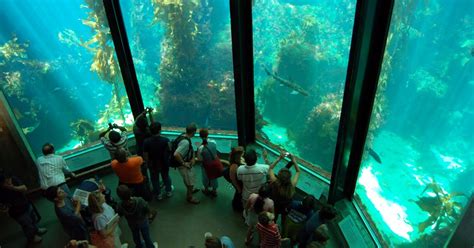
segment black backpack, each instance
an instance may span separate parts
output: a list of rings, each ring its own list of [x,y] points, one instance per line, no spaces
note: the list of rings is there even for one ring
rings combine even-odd
[[[184,134],[182,134],[169,143],[170,152],[169,157],[169,163],[170,167],[175,168],[182,166],[180,162],[175,159],[174,154],[177,149],[180,142],[184,139],[188,140],[189,146],[188,151],[186,155],[182,157],[185,162],[188,162],[192,157],[193,150],[191,140]]]

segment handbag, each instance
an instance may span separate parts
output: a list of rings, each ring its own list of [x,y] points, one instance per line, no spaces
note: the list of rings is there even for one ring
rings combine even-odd
[[[203,161],[203,165],[207,176],[209,179],[215,179],[223,175],[224,168],[218,156],[216,155],[214,156],[211,151],[207,146],[204,146],[204,148],[206,148],[210,154],[214,159],[213,160]]]

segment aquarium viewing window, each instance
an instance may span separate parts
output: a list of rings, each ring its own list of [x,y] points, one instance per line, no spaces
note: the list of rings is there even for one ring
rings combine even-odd
[[[85,147],[96,142],[100,128],[106,127],[108,122],[112,121],[122,125],[129,125],[134,121],[124,89],[112,42],[110,38],[108,26],[100,1],[8,1],[2,1],[2,8],[9,10],[2,12],[2,23],[0,31],[0,73],[1,89],[16,119],[34,154],[39,155],[43,144],[51,141],[59,153]]]
[[[228,1],[165,1],[136,0],[120,2],[131,49],[144,104],[155,109],[155,119],[159,120],[166,129],[173,129],[185,127],[189,122],[194,122],[200,127],[207,127],[213,132],[235,134],[236,126],[234,87],[234,79],[232,63],[232,48],[230,26],[230,13]]]
[[[357,202],[377,233],[384,246],[407,247],[443,247],[454,230],[474,190],[473,180],[474,176],[474,136],[471,129],[474,125],[474,61],[473,57],[474,35],[473,13],[474,5],[473,1],[459,1],[454,4],[449,4],[444,1],[395,1],[395,5],[382,70],[380,77],[362,164],[356,190]]]
[[[394,1],[357,0],[323,1],[264,0],[257,1],[141,0],[121,1],[117,0],[22,1],[4,0],[0,32],[0,97],[19,133],[33,157],[40,154],[41,145],[51,141],[77,170],[109,160],[108,154],[98,142],[98,135],[111,122],[131,128],[135,117],[147,107],[154,108],[154,119],[163,123],[167,137],[176,137],[189,122],[196,122],[199,128],[208,127],[224,153],[234,145],[256,145],[258,152],[268,149],[273,160],[282,149],[295,154],[303,169],[298,188],[315,196],[328,195],[328,202],[332,204],[342,199],[352,200],[376,242],[383,246],[410,247],[441,247],[449,240],[474,190],[474,137],[470,129],[474,126],[474,46],[473,1],[462,0],[452,5],[446,1],[397,1],[392,15]],[[286,161],[282,161],[276,168],[282,168]],[[196,136],[192,142],[200,143]]]
[[[305,164],[328,179],[331,173],[339,124],[343,93],[346,76],[351,38],[355,12],[355,1],[264,1],[255,1],[253,8],[253,41],[256,114],[256,132],[260,141],[278,146],[309,162]]]

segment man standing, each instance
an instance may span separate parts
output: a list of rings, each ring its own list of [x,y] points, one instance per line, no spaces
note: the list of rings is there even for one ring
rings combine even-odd
[[[253,193],[258,193],[259,188],[266,182],[266,177],[268,173],[269,169],[269,165],[263,164],[256,164],[257,160],[257,154],[254,149],[250,149],[246,151],[244,157],[246,164],[241,166],[237,169],[237,178],[242,181],[243,185],[242,194],[242,201],[244,206],[245,206],[249,197]]]
[[[178,169],[185,185],[187,189],[186,200],[190,203],[194,204],[198,204],[201,202],[199,200],[193,197],[193,193],[200,191],[198,189],[194,189],[195,177],[192,168],[195,163],[195,158],[194,149],[192,145],[191,139],[195,134],[197,130],[196,124],[192,123],[186,127],[186,133],[176,139],[180,139],[176,150],[173,155],[175,159],[175,161],[179,164]]]
[[[172,185],[171,180],[169,176],[169,155],[170,151],[169,146],[169,139],[160,135],[161,133],[161,123],[155,122],[150,125],[150,131],[152,136],[148,138],[144,141],[144,158],[148,166],[150,173],[151,180],[153,187],[153,192],[159,201],[164,198],[161,193],[160,180],[160,174],[164,183],[166,192],[165,197],[171,197],[172,195]]]
[[[70,171],[63,157],[55,154],[54,146],[49,143],[43,144],[42,151],[43,155],[37,159],[37,165],[40,181],[40,186],[42,190],[46,190],[48,188],[52,186],[56,186],[60,187],[69,195],[71,193],[66,182],[65,173],[73,177],[77,177],[74,173]]]
[[[38,243],[42,241],[42,238],[38,235],[42,235],[48,231],[44,228],[38,228],[37,224],[38,220],[38,217],[35,213],[32,205],[25,195],[27,188],[19,179],[9,176],[2,172],[0,172],[0,203],[8,208],[9,216],[13,218],[22,228],[23,231],[29,242]]]
[[[117,150],[121,148],[126,150],[127,154],[130,155],[130,153],[127,146],[127,132],[126,128],[125,128],[116,124],[109,123],[109,128],[105,131],[99,134],[100,141],[109,152],[112,160],[113,159],[115,158],[115,153]],[[122,132],[120,133],[112,129],[118,129]],[[108,137],[105,137],[107,133],[108,133]]]

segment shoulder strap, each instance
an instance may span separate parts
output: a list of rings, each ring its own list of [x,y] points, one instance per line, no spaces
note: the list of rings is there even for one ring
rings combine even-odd
[[[212,161],[215,157],[215,156],[212,152],[208,147],[207,145],[204,145],[204,148],[207,149],[211,156]]]

